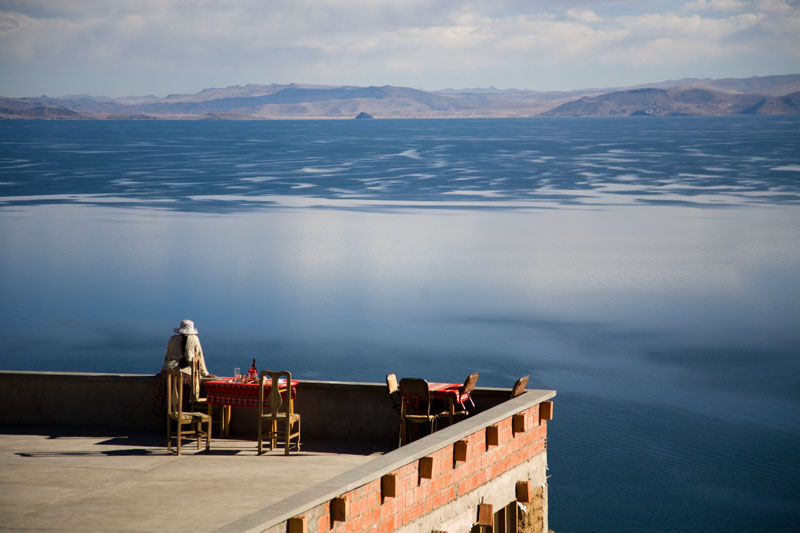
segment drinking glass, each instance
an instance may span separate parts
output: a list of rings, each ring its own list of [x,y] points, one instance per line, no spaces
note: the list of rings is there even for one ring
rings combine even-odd
[[[239,367],[235,367],[234,370],[234,377],[235,381],[240,381],[241,379],[241,370]]]

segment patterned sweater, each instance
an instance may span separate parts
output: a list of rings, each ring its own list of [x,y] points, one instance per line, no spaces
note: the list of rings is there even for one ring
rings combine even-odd
[[[199,357],[199,367],[202,378],[209,375],[204,359],[201,345],[197,335],[189,335],[185,337],[180,334],[171,336],[168,343],[163,365],[161,370],[171,369],[175,370],[180,368],[180,362],[184,354],[184,349],[183,342],[186,337],[186,347],[185,345],[186,360],[190,363],[195,357]],[[190,376],[191,372],[191,364],[180,371]]]

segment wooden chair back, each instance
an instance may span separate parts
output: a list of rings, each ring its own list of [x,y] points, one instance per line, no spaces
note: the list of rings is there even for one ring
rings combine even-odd
[[[518,379],[513,386],[510,398],[514,398],[524,393],[529,380],[530,376],[525,376]]]
[[[293,401],[291,391],[291,384],[292,380],[290,371],[276,371],[262,370],[259,375],[259,412],[260,416],[270,416],[274,417],[294,413]],[[268,400],[268,413],[265,409],[265,386],[270,385],[269,395],[266,399]],[[286,398],[281,394],[280,387],[281,380],[285,380],[284,385]]]
[[[201,382],[200,361],[199,357],[194,357],[191,363],[192,399],[193,404],[206,401],[206,399],[201,397]]]
[[[397,374],[391,373],[386,375],[386,381],[389,392],[391,394],[398,392],[398,383],[396,375]]]
[[[479,377],[479,373],[476,372],[469,375],[466,379],[462,387],[461,391],[460,391],[462,395],[468,395],[473,391],[475,387]]]
[[[391,400],[393,405],[393,409],[397,412],[400,413],[402,402],[401,396],[399,390],[397,378],[394,373],[386,374],[386,381],[389,394]]]
[[[167,418],[180,419],[183,411],[183,377],[180,370],[167,370]]]
[[[399,383],[399,392],[403,400],[403,409],[406,415],[430,415],[430,391],[428,382],[420,378],[402,378]]]

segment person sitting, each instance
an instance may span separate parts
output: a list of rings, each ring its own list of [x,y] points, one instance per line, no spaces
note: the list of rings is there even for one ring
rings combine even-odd
[[[184,385],[187,389],[184,397],[189,399],[191,387],[191,366],[194,359],[199,357],[199,370],[202,378],[215,378],[216,376],[207,370],[197,330],[191,320],[186,319],[181,321],[180,327],[173,330],[175,334],[168,341],[163,366],[158,376],[156,396],[154,400],[153,411],[160,416],[166,413],[167,382],[167,370],[180,370],[182,375]]]

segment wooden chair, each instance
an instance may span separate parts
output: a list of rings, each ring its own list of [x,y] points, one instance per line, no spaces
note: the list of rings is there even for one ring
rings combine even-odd
[[[212,417],[207,413],[191,411],[184,411],[184,390],[182,373],[178,370],[167,370],[167,440],[168,452],[172,451],[172,437],[175,436],[177,441],[177,454],[181,455],[181,441],[186,436],[197,438],[197,447],[199,450],[202,437],[206,436],[206,453],[210,452]],[[202,431],[205,423],[206,430]]]
[[[452,416],[469,416],[474,406],[474,402],[471,397],[471,394],[474,389],[479,377],[479,373],[476,372],[469,375],[460,389],[459,388],[458,396],[455,400],[456,405]],[[470,404],[469,410],[465,404],[465,403],[467,400]]]
[[[402,399],[399,391],[397,378],[395,374],[391,373],[386,375],[386,381],[390,399],[392,402],[392,407],[399,415],[401,411]]]
[[[282,438],[286,455],[288,455],[292,440],[296,438],[295,449],[300,452],[301,420],[300,414],[294,412],[293,400],[291,392],[291,384],[292,380],[290,371],[280,371],[276,372],[264,370],[259,375],[259,406],[258,429],[258,455],[262,454],[264,436],[270,441],[270,450],[276,448],[278,439]],[[265,407],[265,386],[269,378],[270,388],[267,407]],[[284,387],[286,400],[280,392],[280,380],[285,380]],[[279,423],[282,423],[283,431],[279,431]],[[266,422],[266,436],[264,432],[264,422]]]
[[[400,418],[401,415],[402,403],[402,399],[399,391],[397,378],[394,373],[386,374],[386,381],[390,399],[392,403],[392,407]],[[398,443],[398,445],[403,445],[400,441],[400,423],[396,432],[392,439],[392,443]],[[403,420],[399,418],[401,425]]]
[[[400,440],[401,446],[409,442],[407,426],[411,423],[419,425],[423,424],[427,424],[431,433],[434,431],[436,421],[441,413],[431,413],[431,396],[428,381],[418,378],[402,378],[399,383],[399,392],[402,398],[401,413],[401,431]]]
[[[510,399],[518,396],[524,393],[526,387],[529,380],[530,376],[525,376],[518,379],[515,383],[513,387],[511,392]]]

